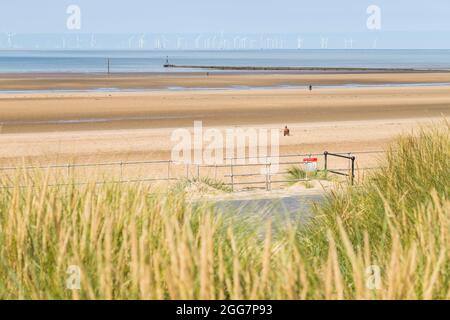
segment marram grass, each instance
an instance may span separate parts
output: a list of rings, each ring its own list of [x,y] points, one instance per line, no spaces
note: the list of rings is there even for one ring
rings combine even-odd
[[[15,188],[0,190],[0,299],[450,299],[450,199],[449,195],[450,159],[449,131],[447,127],[400,138],[393,146],[383,164],[384,169],[373,172],[355,187],[337,191],[329,195],[322,206],[316,208],[315,218],[307,227],[286,222],[285,228],[272,228],[271,222],[214,212],[214,208],[206,206],[191,206],[183,193],[160,194],[143,185],[125,184],[50,186],[45,173],[34,179],[34,187],[22,186],[22,178],[6,182]],[[69,286],[74,266],[80,275],[79,290]]]

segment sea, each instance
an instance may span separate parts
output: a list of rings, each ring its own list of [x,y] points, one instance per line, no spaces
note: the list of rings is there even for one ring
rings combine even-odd
[[[450,70],[450,50],[359,50],[355,49],[347,50],[334,50],[330,49],[314,50],[300,49],[302,50],[249,50],[185,51],[175,50],[171,51],[157,50],[148,51],[134,50],[127,51],[109,50],[94,50],[84,51],[80,50],[48,51],[26,51],[4,50],[0,51],[0,73],[98,73],[107,72],[109,59],[110,72],[115,73],[147,72],[152,73],[187,72],[199,72],[199,69],[172,68],[164,68],[165,62],[175,65],[202,66],[288,67],[353,68],[379,68],[433,70]]]

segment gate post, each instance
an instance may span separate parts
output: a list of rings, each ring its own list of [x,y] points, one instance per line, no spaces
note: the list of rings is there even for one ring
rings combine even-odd
[[[351,158],[352,163],[351,166],[352,166],[351,171],[351,184],[354,185],[355,175],[355,162],[356,158],[357,157],[353,156]]]
[[[326,177],[327,177],[328,173],[327,174],[328,168],[328,151],[325,151],[324,154],[324,169]]]

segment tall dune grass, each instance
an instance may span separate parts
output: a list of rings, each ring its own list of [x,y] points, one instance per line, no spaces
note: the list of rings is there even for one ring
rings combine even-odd
[[[316,219],[307,227],[290,222],[283,228],[273,228],[270,221],[262,221],[256,217],[245,217],[217,213],[212,206],[191,206],[182,193],[163,194],[138,184],[74,185],[51,187],[44,173],[34,180],[35,187],[20,187],[19,180],[11,182],[15,187],[0,190],[0,299],[450,299],[450,195],[449,188],[450,166],[450,150],[449,127],[401,138],[394,144],[383,164],[385,168],[372,173],[356,186],[330,194],[323,205],[316,208]],[[80,272],[80,289],[68,289],[67,282],[71,275],[67,273],[70,266],[75,266]]]

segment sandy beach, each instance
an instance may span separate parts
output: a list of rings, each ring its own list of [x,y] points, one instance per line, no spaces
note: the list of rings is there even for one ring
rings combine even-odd
[[[337,151],[363,151],[384,149],[393,138],[422,124],[438,122],[450,113],[450,87],[442,84],[450,80],[450,73],[420,73],[416,74],[338,74],[306,75],[290,74],[218,75],[207,77],[203,75],[166,76],[162,75],[119,75],[105,80],[105,76],[59,75],[48,75],[0,76],[0,90],[29,90],[86,89],[99,87],[141,88],[145,86],[155,90],[142,92],[61,92],[0,94],[1,145],[0,160],[3,164],[13,164],[24,159],[31,162],[50,163],[70,160],[75,162],[138,159],[168,159],[174,143],[169,140],[174,128],[191,128],[194,121],[203,121],[203,126],[224,130],[228,127],[282,128],[288,124],[293,136],[281,138],[281,153]],[[365,87],[317,87],[311,92],[305,88],[271,88],[284,85],[303,85],[314,82],[318,86],[332,84],[386,84],[385,86]],[[184,87],[196,87],[198,90],[181,90],[173,91],[160,89],[168,85]],[[248,86],[264,88],[245,89],[225,88],[231,84],[235,86]],[[428,84],[419,86],[409,85],[395,86],[394,84]],[[203,89],[209,87],[222,87],[226,89]]]
[[[399,84],[450,83],[450,72],[430,72],[426,71],[420,72],[337,72],[331,71],[313,72],[309,71],[301,72],[232,72],[224,73],[218,72],[212,73],[205,70],[204,72],[188,73],[120,73],[108,75],[104,73],[92,74],[63,73],[47,74],[32,73],[16,74],[0,74],[0,90],[20,91],[27,90],[92,90],[109,88],[110,89],[155,89],[178,88],[199,88],[250,87],[303,86],[347,85],[358,84],[364,85],[383,84]]]

